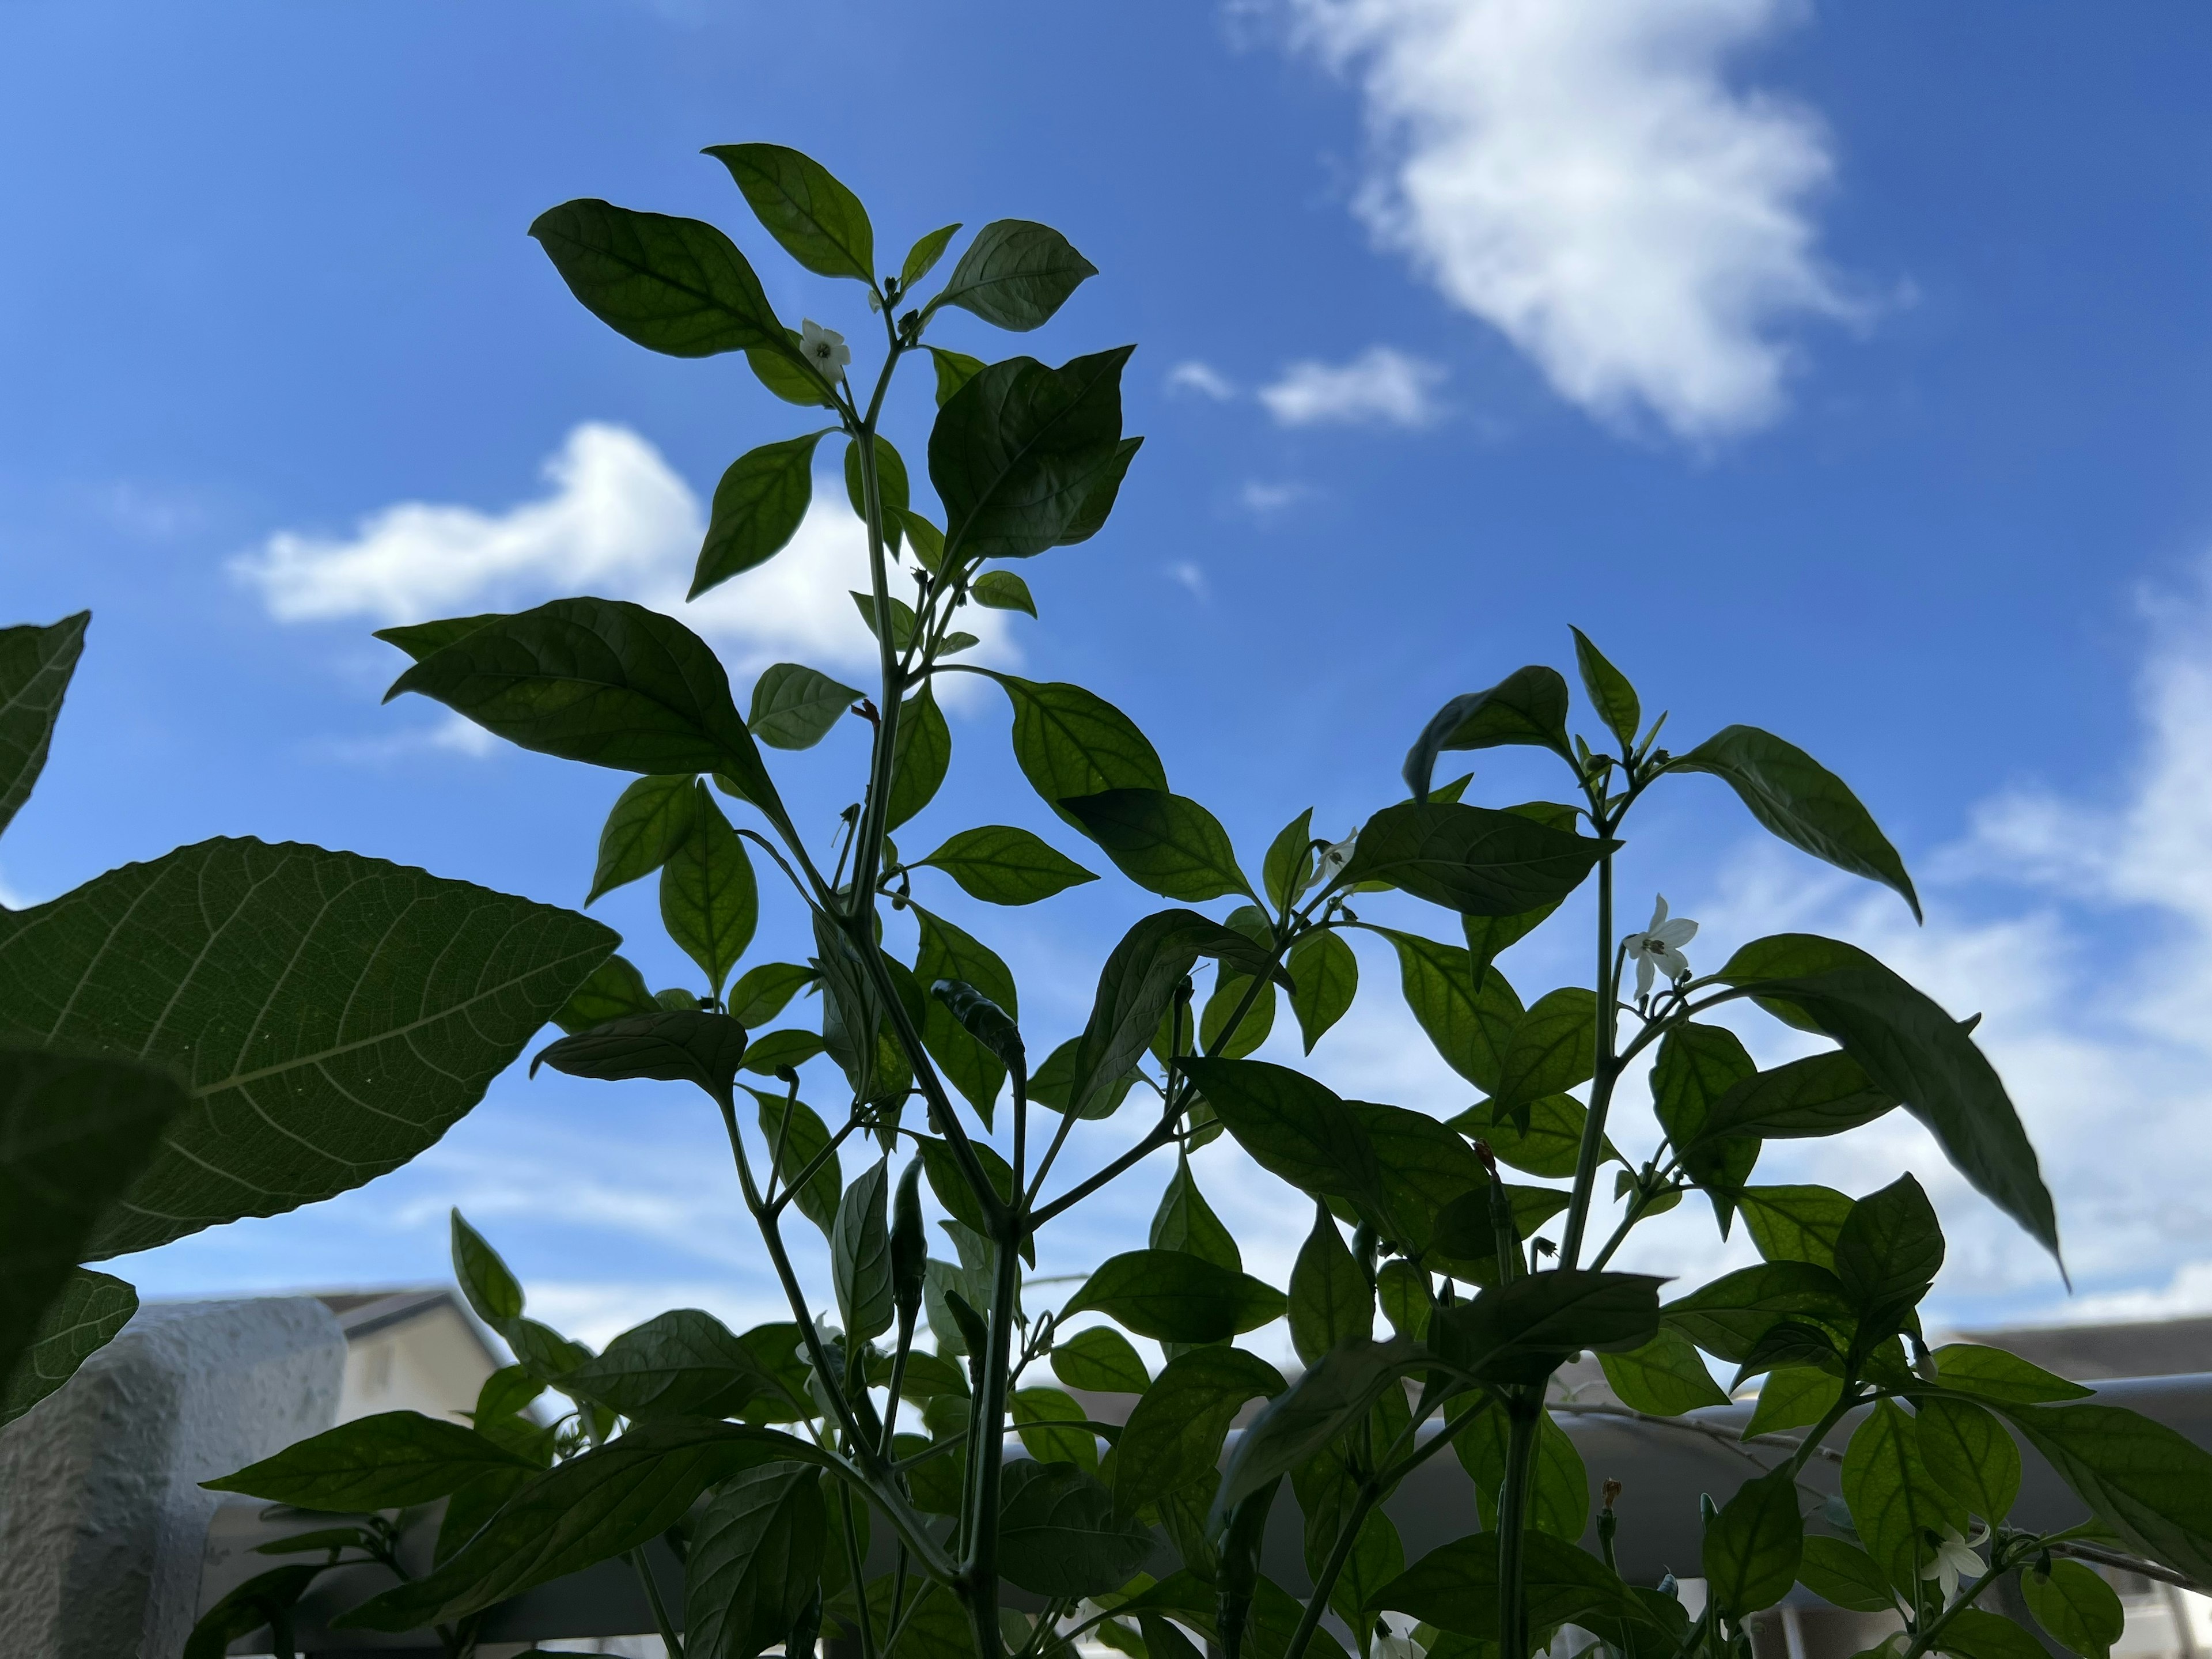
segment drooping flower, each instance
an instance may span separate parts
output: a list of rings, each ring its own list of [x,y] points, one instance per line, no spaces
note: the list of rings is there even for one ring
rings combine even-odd
[[[822,327],[811,319],[804,319],[802,327],[801,353],[828,384],[834,386],[852,360],[852,355],[841,333]]]
[[[1623,942],[1626,953],[1638,965],[1637,996],[1640,999],[1649,994],[1656,973],[1663,974],[1669,983],[1687,975],[1691,969],[1680,948],[1696,936],[1699,924],[1688,919],[1669,919],[1667,901],[1659,895],[1650,927],[1645,931],[1626,936]]]
[[[1938,1581],[1944,1601],[1947,1604],[1957,1595],[1961,1577],[1978,1577],[1985,1569],[1985,1563],[1971,1548],[1966,1540],[1955,1529],[1946,1525],[1942,1540],[1937,1544],[1934,1559],[1920,1572],[1921,1578]]]
[[[1358,829],[1353,828],[1343,841],[1326,846],[1316,858],[1312,872],[1300,890],[1301,896],[1317,888],[1327,888],[1350,862],[1356,848]]]

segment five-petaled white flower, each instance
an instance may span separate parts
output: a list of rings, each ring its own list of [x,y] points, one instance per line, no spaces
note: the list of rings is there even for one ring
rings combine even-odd
[[[1313,872],[1301,890],[1301,895],[1319,886],[1324,888],[1333,882],[1349,863],[1355,851],[1358,830],[1355,827],[1342,841],[1325,847],[1316,860]]]
[[[834,386],[852,360],[852,354],[840,332],[823,328],[810,319],[803,321],[800,349],[803,355],[827,382]]]
[[[1659,895],[1650,927],[1644,932],[1628,935],[1623,942],[1627,955],[1638,963],[1637,994],[1640,1000],[1650,993],[1656,970],[1671,982],[1689,975],[1689,964],[1679,948],[1696,936],[1699,924],[1688,919],[1669,919],[1667,901]]]
[[[1942,1540],[1937,1544],[1935,1558],[1920,1572],[1921,1578],[1938,1581],[1944,1601],[1947,1604],[1957,1595],[1961,1577],[1979,1577],[1986,1565],[1957,1530],[1946,1525]]]

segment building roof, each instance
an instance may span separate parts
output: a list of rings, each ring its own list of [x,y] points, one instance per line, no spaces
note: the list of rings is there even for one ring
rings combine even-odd
[[[494,1348],[473,1313],[449,1286],[432,1286],[327,1293],[316,1296],[333,1313],[348,1343],[449,1310],[456,1315],[495,1369],[507,1363]]]
[[[2162,1321],[1990,1328],[1955,1333],[1961,1339],[2003,1349],[2068,1379],[2085,1382],[2121,1377],[2173,1376],[2212,1371],[2212,1317],[2191,1317]]]

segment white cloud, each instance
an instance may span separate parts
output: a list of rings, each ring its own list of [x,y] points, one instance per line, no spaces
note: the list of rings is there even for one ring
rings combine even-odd
[[[1799,12],[1790,0],[1288,0],[1297,40],[1360,82],[1377,157],[1356,205],[1382,244],[1407,254],[1452,303],[1496,326],[1534,360],[1561,395],[1610,422],[1650,414],[1680,437],[1704,441],[1759,426],[1779,413],[1790,356],[1778,326],[1795,316],[1849,317],[1855,309],[1819,256],[1806,203],[1833,172],[1826,136],[1813,112],[1770,93],[1735,88],[1723,76],[1728,60]]]
[[[1174,580],[1185,588],[1195,598],[1202,601],[1210,598],[1210,588],[1203,570],[1194,563],[1186,561],[1173,563],[1167,567],[1166,574]]]
[[[1272,483],[1253,480],[1243,484],[1238,495],[1239,503],[1255,518],[1267,519],[1309,497],[1312,492],[1304,485],[1289,483]]]
[[[1432,422],[1441,412],[1432,395],[1446,376],[1442,368],[1388,347],[1377,345],[1340,366],[1309,360],[1291,363],[1277,381],[1259,390],[1256,396],[1279,423],[1286,426],[1380,423],[1415,428]]]
[[[773,559],[687,605],[684,599],[705,526],[701,501],[647,441],[623,427],[590,422],[576,427],[543,468],[548,494],[496,513],[457,505],[402,502],[367,515],[349,538],[325,538],[283,530],[230,564],[235,576],[259,591],[272,617],[292,623],[363,617],[386,625],[486,609],[518,607],[579,592],[631,599],[667,612],[727,648],[732,669],[747,672],[785,656],[802,656],[820,667],[864,672],[876,662],[876,647],[848,593],[869,585],[864,532],[848,506],[842,477],[817,477],[813,505],[793,540]],[[963,624],[983,640],[975,657],[1004,662],[1012,657],[1004,613],[970,608]]]
[[[1204,362],[1193,360],[1176,364],[1166,376],[1166,385],[1170,392],[1191,392],[1218,402],[1230,401],[1237,396],[1237,387],[1219,372]]]

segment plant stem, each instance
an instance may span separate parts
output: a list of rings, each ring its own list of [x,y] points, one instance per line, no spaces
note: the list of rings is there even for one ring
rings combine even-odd
[[[629,1558],[643,1589],[658,1630],[670,1659],[684,1659],[684,1644],[673,1626],[656,1581],[647,1562],[643,1546],[629,1551]]]
[[[1508,1391],[1504,1398],[1510,1423],[1506,1474],[1498,1501],[1498,1638],[1502,1659],[1528,1659],[1528,1645],[1526,1595],[1522,1565],[1533,1459],[1542,1413],[1540,1386],[1534,1399],[1526,1386]]]
[[[1614,977],[1613,856],[1610,853],[1600,855],[1597,909],[1597,988],[1593,1079],[1567,1221],[1558,1260],[1562,1271],[1577,1267],[1598,1168],[1602,1158],[1607,1109],[1619,1066],[1614,1055],[1617,987]],[[1619,820],[1613,818],[1601,826],[1601,834],[1608,836]]]
[[[1300,1659],[1326,1611],[1333,1587],[1348,1561],[1366,1516],[1379,1495],[1377,1485],[1371,1480],[1359,1487],[1353,1504],[1343,1522],[1330,1554],[1315,1581],[1299,1622],[1284,1653],[1283,1659]]]
[[[1993,1551],[1991,1562],[1986,1571],[1963,1589],[1948,1607],[1918,1632],[1900,1659],[1917,1659],[1928,1651],[1960,1612],[1972,1606],[1981,1594],[2011,1565],[2000,1553]]]
[[[968,1496],[971,1519],[968,1559],[960,1579],[976,1641],[979,1659],[994,1659],[1003,1648],[997,1627],[999,1504],[1004,1453],[1004,1425],[1019,1267],[1019,1215],[1002,1211],[994,1228],[995,1254],[993,1302],[988,1329],[989,1348],[976,1403],[975,1431],[970,1443],[971,1477]]]
[[[875,1652],[872,1612],[869,1607],[864,1561],[860,1551],[851,1492],[841,1484],[839,1490],[842,1538],[847,1557],[850,1583],[855,1593],[858,1634],[863,1659],[873,1659]]]

